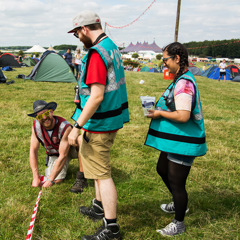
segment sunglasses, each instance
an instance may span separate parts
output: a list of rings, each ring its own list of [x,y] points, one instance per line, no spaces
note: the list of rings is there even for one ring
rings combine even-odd
[[[163,58],[162,59],[165,64],[167,60],[171,58],[173,58],[173,56],[169,56],[171,57]]]
[[[43,116],[48,117],[50,114],[51,110],[49,110],[47,111],[42,114],[36,116],[37,121],[38,120],[42,120],[43,118]]]
[[[77,28],[75,32],[72,34],[77,38],[79,38],[78,33],[79,30],[80,32],[81,28],[80,26],[79,28]]]

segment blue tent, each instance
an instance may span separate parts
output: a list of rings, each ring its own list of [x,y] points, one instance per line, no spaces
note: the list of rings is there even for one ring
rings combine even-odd
[[[220,68],[217,68],[213,70],[208,77],[208,78],[213,79],[218,79],[220,75]],[[230,80],[231,79],[230,70],[227,70],[226,68],[226,80]],[[225,78],[222,76],[221,79],[222,80]]]
[[[217,68],[217,66],[213,66],[209,68],[204,72],[203,73],[201,76],[206,77],[208,77],[213,70]]]
[[[158,73],[159,72],[156,68],[152,68],[148,71],[150,72],[154,72]]]

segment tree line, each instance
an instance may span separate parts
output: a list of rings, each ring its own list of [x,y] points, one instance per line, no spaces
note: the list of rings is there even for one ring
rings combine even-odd
[[[189,56],[190,55],[195,55],[201,57],[225,58],[240,58],[240,39],[233,39],[229,40],[216,40],[210,41],[206,40],[201,42],[196,42],[194,41],[182,44],[188,49]]]
[[[20,50],[25,51],[33,46],[3,46],[5,47],[0,47],[0,49],[5,50]],[[56,50],[65,50],[69,48],[72,50],[75,50],[77,47],[77,45],[63,44],[61,45],[57,45],[52,47]],[[48,47],[43,47],[46,49],[48,49]]]

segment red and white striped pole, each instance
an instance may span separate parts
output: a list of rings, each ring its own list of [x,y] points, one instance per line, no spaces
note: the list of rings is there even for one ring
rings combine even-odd
[[[35,221],[37,212],[40,199],[42,191],[41,189],[40,191],[37,198],[36,204],[35,204],[31,219],[27,234],[26,240],[31,240],[34,226]],[[44,184],[45,180],[46,182],[46,177],[42,176],[41,177],[40,175],[41,185]]]

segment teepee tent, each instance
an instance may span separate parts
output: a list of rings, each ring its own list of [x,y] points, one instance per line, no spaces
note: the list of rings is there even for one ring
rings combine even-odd
[[[42,56],[40,60],[35,66],[32,71],[26,78],[26,79],[30,79],[36,81],[58,82],[76,82],[76,80],[72,72],[72,71],[66,61],[58,54],[52,51],[46,51]]]
[[[56,53],[56,50],[51,46],[46,50],[51,51],[55,51]]]
[[[34,45],[33,47],[25,51],[25,53],[34,53],[35,52],[42,53],[46,51],[47,50],[39,45]]]

